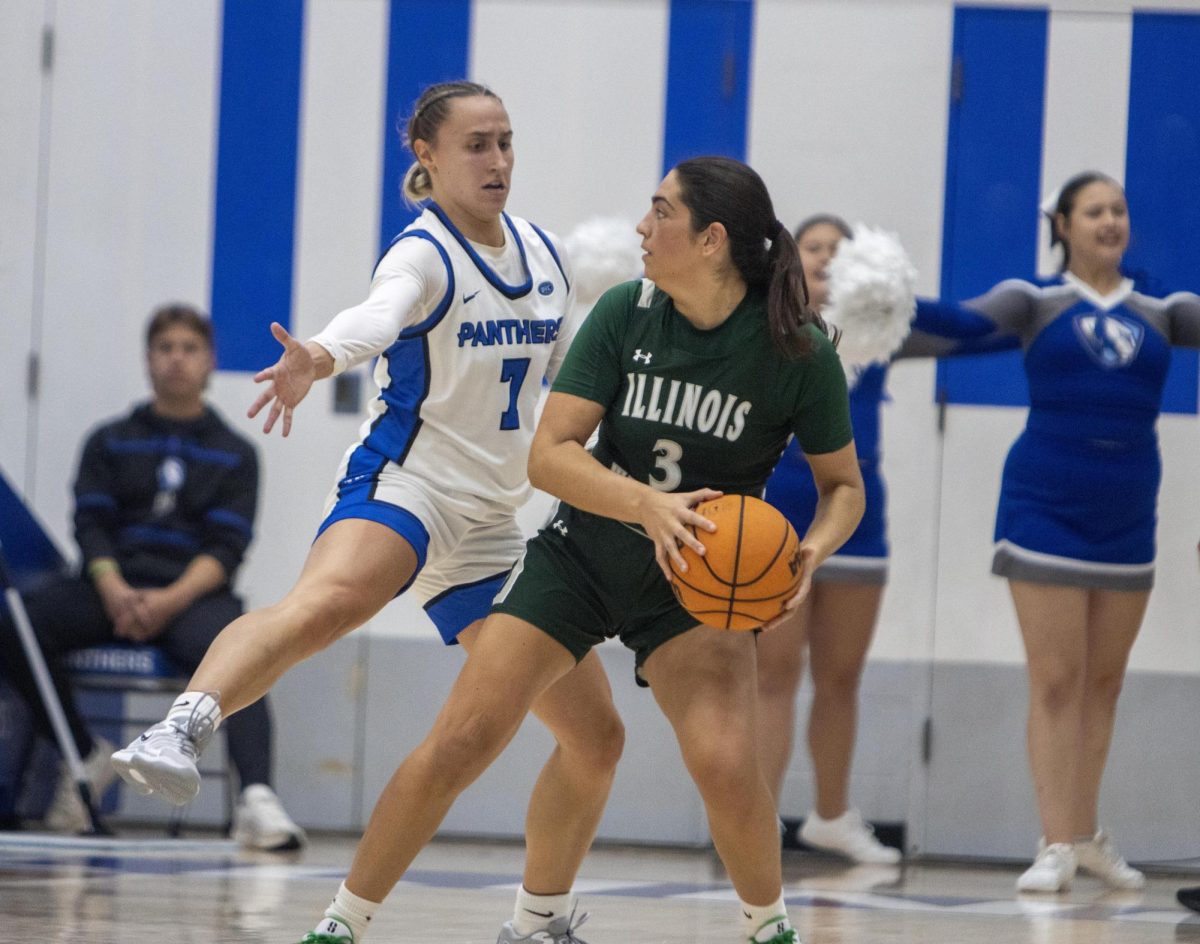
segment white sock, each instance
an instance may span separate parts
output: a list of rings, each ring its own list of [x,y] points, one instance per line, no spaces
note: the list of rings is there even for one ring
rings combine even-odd
[[[776,902],[767,905],[753,906],[741,901],[742,914],[744,919],[745,937],[752,942],[767,942],[791,928],[782,892]]]
[[[569,912],[571,904],[571,892],[551,895],[536,895],[528,892],[522,884],[518,890],[514,909],[513,926],[517,933],[525,937],[537,931],[546,930],[552,920]]]
[[[222,714],[216,693],[188,691],[180,695],[172,705],[167,714],[167,721],[178,721],[186,728],[191,719],[205,719],[211,721],[212,732],[218,728],[222,720]]]
[[[359,944],[365,935],[369,923],[380,903],[372,902],[353,894],[343,882],[331,904],[326,910],[323,918],[314,929],[315,933],[328,935],[332,937],[349,936],[355,944]]]

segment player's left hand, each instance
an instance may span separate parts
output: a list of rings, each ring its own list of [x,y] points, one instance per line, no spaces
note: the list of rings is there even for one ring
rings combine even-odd
[[[282,414],[282,435],[286,437],[290,433],[294,408],[304,399],[316,378],[316,369],[313,357],[307,347],[292,336],[282,325],[272,322],[271,327],[272,336],[284,347],[284,353],[276,364],[260,371],[253,377],[255,383],[268,383],[267,387],[258,397],[248,411],[248,417],[253,418],[269,403],[270,407],[262,432],[269,434]]]
[[[815,549],[811,546],[802,545],[799,552],[801,566],[800,573],[800,582],[794,595],[786,601],[783,611],[779,615],[762,626],[763,631],[768,631],[781,625],[792,617],[811,589],[812,575],[814,569]]]
[[[680,547],[685,545],[702,557],[705,552],[702,542],[688,527],[693,526],[704,533],[716,530],[715,523],[695,512],[694,507],[699,503],[721,497],[721,492],[706,487],[689,493],[663,492],[647,487],[641,501],[637,520],[654,543],[656,560],[668,582],[673,581],[672,564],[681,573],[687,571],[687,565],[680,552]]]

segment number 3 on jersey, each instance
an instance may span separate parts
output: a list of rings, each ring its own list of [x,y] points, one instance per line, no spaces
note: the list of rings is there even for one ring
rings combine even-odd
[[[510,383],[508,408],[501,414],[499,430],[515,430],[520,428],[520,417],[518,407],[518,401],[520,390],[525,380],[530,363],[530,358],[507,358],[503,360],[501,374],[500,383]]]
[[[679,443],[665,438],[656,441],[653,448],[655,456],[655,468],[663,473],[662,479],[651,475],[649,484],[658,491],[673,492],[680,484],[682,480],[682,474],[679,464],[683,450]]]

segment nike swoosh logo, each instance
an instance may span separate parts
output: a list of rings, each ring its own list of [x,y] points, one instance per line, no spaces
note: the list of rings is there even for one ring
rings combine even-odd
[[[463,303],[465,304],[471,301],[475,297],[479,294],[479,289],[469,295],[463,295]]]
[[[526,908],[524,910],[533,915],[544,918],[551,918],[555,915],[553,911],[543,913],[532,909]]]
[[[140,740],[145,741],[149,739],[149,735],[147,734],[143,734],[141,735],[140,736]]]

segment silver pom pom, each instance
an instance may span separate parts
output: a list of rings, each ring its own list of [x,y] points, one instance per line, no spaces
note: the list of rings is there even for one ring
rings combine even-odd
[[[574,280],[577,302],[582,308],[590,309],[602,294],[615,285],[640,277],[643,271],[641,241],[634,224],[622,219],[609,217],[597,217],[579,224],[566,238],[565,243]]]
[[[860,224],[853,226],[854,239],[843,239],[829,265],[830,298],[822,313],[827,322],[838,327],[842,333],[838,351],[848,378],[853,380],[860,369],[874,363],[886,363],[908,336],[915,311],[915,286],[917,273],[896,235]]]

